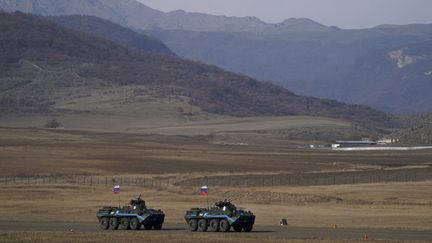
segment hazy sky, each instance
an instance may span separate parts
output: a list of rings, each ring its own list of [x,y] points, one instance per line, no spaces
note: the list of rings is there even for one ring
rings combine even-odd
[[[359,28],[370,27],[383,24],[432,23],[432,0],[138,0],[151,7],[164,11],[170,11],[180,9],[191,12],[201,12],[219,15],[236,16],[255,16],[267,22],[272,23],[280,22],[291,17],[306,17],[327,25],[333,25],[345,28]]]

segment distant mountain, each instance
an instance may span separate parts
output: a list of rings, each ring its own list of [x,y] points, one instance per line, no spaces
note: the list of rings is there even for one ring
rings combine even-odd
[[[262,32],[263,32],[267,34],[278,34],[296,32],[316,32],[325,31],[323,32],[338,30],[337,28],[331,28],[316,22],[310,19],[306,18],[290,18],[280,23],[276,24],[267,25]]]
[[[346,101],[358,103],[379,105],[381,109],[397,113],[432,112],[432,41],[425,41],[417,43],[376,51],[362,57],[358,59],[345,76],[340,77],[339,88],[345,92],[334,93],[334,97]]]
[[[195,13],[190,13],[180,10],[167,13],[150,8],[139,2],[134,0],[27,0],[0,0],[0,8],[8,12],[20,11],[40,15],[88,15],[100,17],[133,29],[148,30],[159,30],[157,29],[170,30],[205,31],[240,32],[267,33],[287,33],[301,31],[331,31],[335,28],[330,28],[305,18],[297,19],[289,19],[279,24],[268,24],[255,17],[236,17],[216,16],[207,14]]]
[[[98,36],[112,41],[126,47],[142,49],[146,51],[165,53],[171,55],[175,55],[168,47],[159,40],[155,38],[142,34],[140,34],[122,26],[103,19],[91,16],[75,15],[69,16],[50,16],[48,19],[62,26]]]
[[[299,96],[283,88],[267,82],[258,81],[248,77],[227,72],[216,67],[185,60],[171,56],[125,48],[110,41],[61,27],[41,18],[20,13],[10,14],[0,12],[0,30],[2,34],[0,41],[0,105],[2,115],[13,112],[49,112],[53,110],[72,113],[77,111],[64,109],[59,104],[68,104],[78,108],[83,99],[103,99],[110,94],[120,104],[134,102],[139,96],[141,101],[147,97],[166,97],[170,99],[185,100],[207,112],[241,117],[254,116],[306,115],[335,117],[362,123],[388,125],[394,122],[392,117],[365,106],[357,105],[349,105],[332,100],[326,100],[309,97]],[[98,92],[110,86],[110,93]],[[120,98],[119,94],[128,94],[131,96]],[[130,94],[124,90],[131,90]]]
[[[15,0],[0,0],[0,8],[10,11],[18,10],[43,15],[62,15],[77,14],[97,16],[133,29],[140,33],[160,39],[174,52],[181,57],[216,65],[230,71],[247,75],[262,80],[271,80],[298,94],[368,105],[386,112],[401,114],[428,112],[432,110],[432,106],[427,95],[416,95],[417,90],[428,87],[421,66],[423,62],[417,62],[402,70],[385,68],[387,74],[367,69],[365,64],[374,63],[379,66],[386,66],[388,62],[388,53],[404,46],[425,42],[432,39],[432,24],[394,25],[381,25],[370,29],[348,30],[325,26],[305,18],[292,18],[278,24],[269,24],[253,17],[238,18],[185,12],[180,10],[166,13],[150,8],[134,0]],[[406,75],[410,77],[410,85],[398,81]],[[370,85],[372,81],[381,85]],[[403,72],[409,69],[409,75]],[[393,76],[392,72],[396,72],[397,76]]]
[[[243,73],[259,79],[272,80],[300,94],[326,98],[333,98],[343,101],[370,105],[381,110],[398,114],[403,113],[414,113],[430,111],[432,107],[427,100],[427,96],[417,96],[412,93],[405,93],[413,96],[404,98],[401,102],[387,102],[388,99],[371,98],[370,94],[387,92],[379,87],[370,90],[368,86],[360,84],[367,81],[360,78],[370,79],[370,70],[366,70],[360,66],[366,56],[368,56],[367,62],[388,61],[388,52],[401,46],[419,43],[432,39],[432,25],[408,25],[406,26],[382,26],[370,29],[358,30],[341,30],[334,32],[307,32],[291,34],[267,35],[259,35],[248,33],[205,32],[177,31],[171,31],[163,30],[142,32],[157,37],[163,41],[180,56],[213,64],[234,72]],[[387,75],[376,75],[373,80],[382,83],[393,84],[392,89],[404,91],[405,87],[396,83]],[[355,89],[347,89],[343,86],[357,87]],[[422,64],[418,62],[410,67]],[[418,78],[412,81],[413,86]],[[425,76],[420,71],[419,76]]]

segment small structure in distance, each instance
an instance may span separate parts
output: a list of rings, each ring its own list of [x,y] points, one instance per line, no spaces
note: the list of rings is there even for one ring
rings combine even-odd
[[[369,140],[370,139],[363,139],[360,141],[336,141],[336,143],[334,144],[332,144],[332,149],[343,148],[363,147],[368,147],[377,145],[377,142]]]

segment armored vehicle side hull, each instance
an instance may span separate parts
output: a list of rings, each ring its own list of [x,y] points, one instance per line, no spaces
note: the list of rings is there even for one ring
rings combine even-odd
[[[162,229],[163,224],[165,215],[161,212],[157,211],[149,212],[141,214],[137,212],[130,212],[120,209],[116,208],[112,209],[106,208],[108,209],[102,209],[97,213],[97,217],[99,221],[101,229],[106,230],[110,229],[115,230],[119,229],[126,230],[132,229],[133,230],[138,230],[142,228],[142,226],[147,230],[153,229],[158,230]]]
[[[232,229],[237,232],[243,231],[248,232],[252,231],[255,220],[255,216],[250,212],[246,212],[239,210],[228,211],[216,208],[210,209],[192,209],[186,212],[185,219],[188,225],[190,231],[197,231],[202,232],[206,231],[215,232],[221,231],[222,232],[228,232]]]
[[[113,230],[121,229],[122,230],[138,230],[144,227],[147,231],[152,229],[157,230],[161,230],[164,222],[165,214],[161,210],[157,210],[151,209],[146,207],[145,202],[139,197],[135,200],[131,200],[130,205],[126,206],[122,208],[116,207],[105,207],[99,210],[96,215],[99,221],[101,229],[106,230],[110,229]]]

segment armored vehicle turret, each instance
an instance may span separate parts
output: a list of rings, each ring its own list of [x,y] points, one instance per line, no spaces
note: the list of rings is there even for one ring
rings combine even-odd
[[[157,230],[161,229],[164,221],[165,215],[160,209],[158,210],[147,208],[145,201],[141,199],[141,194],[137,199],[131,200],[129,204],[123,207],[104,207],[97,212],[97,217],[99,221],[101,229],[106,230],[110,229],[115,230],[119,229],[126,230],[132,229],[133,230],[138,230],[142,228],[143,225],[146,230],[150,230],[152,229]]]
[[[235,205],[228,200],[224,200],[215,203],[215,207],[209,208],[193,208],[187,211],[185,215],[185,219],[188,225],[190,231],[197,231],[202,232],[206,231],[217,232],[219,231],[224,232],[228,232],[232,227],[237,233],[242,231],[248,232],[252,231],[255,220],[255,216],[252,212],[239,209],[237,209]]]

